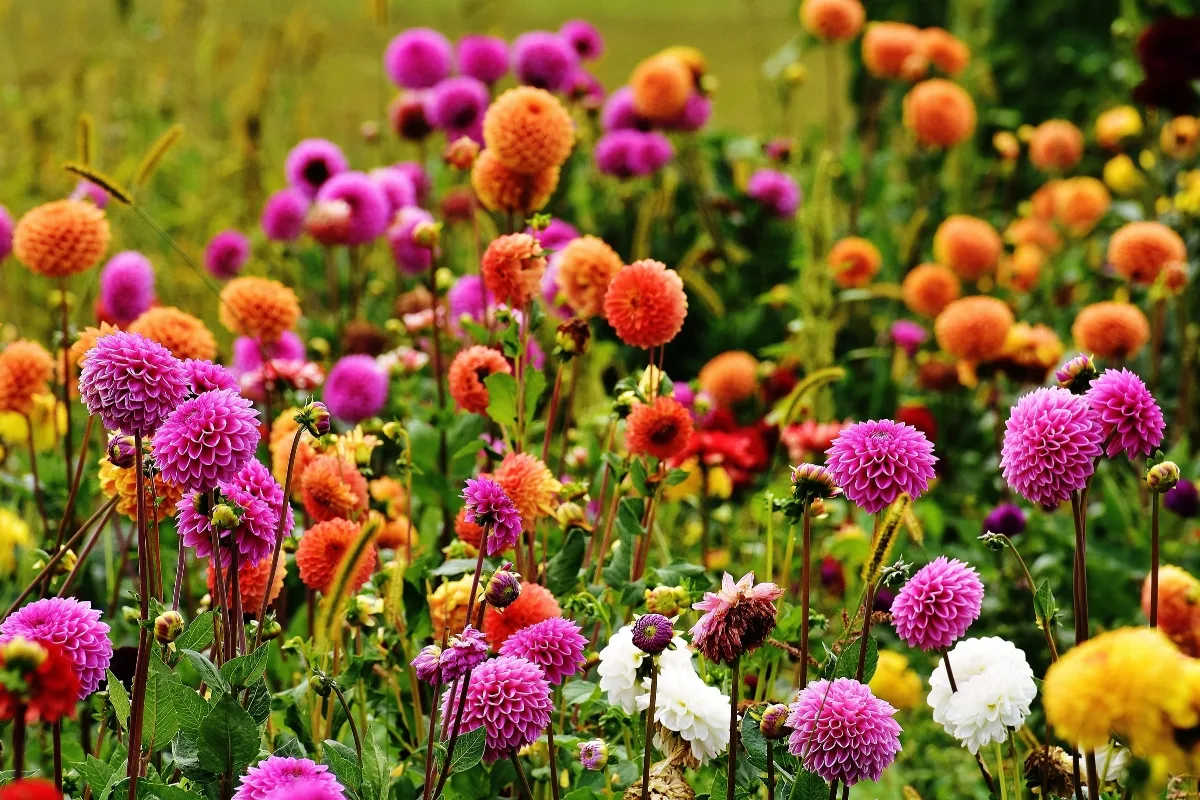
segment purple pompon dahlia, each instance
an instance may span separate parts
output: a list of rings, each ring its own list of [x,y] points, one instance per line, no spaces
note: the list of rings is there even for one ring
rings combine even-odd
[[[533,236],[542,246],[544,250],[555,251],[561,250],[572,241],[580,236],[579,232],[573,225],[559,218],[552,218],[546,227],[536,231],[530,226],[524,232]]]
[[[0,645],[18,637],[33,641],[58,644],[71,663],[79,681],[79,699],[83,699],[94,693],[103,680],[112,658],[113,648],[108,636],[110,626],[101,621],[101,611],[92,608],[90,602],[68,598],[51,597],[35,601],[19,609],[0,623]]]
[[[410,663],[414,670],[419,680],[429,684],[440,682],[440,657],[443,649],[438,645],[432,644],[423,647]]]
[[[960,561],[947,559],[943,555],[919,570],[897,594],[890,608],[898,636],[910,646],[930,651],[948,648],[964,634],[980,613],[984,590],[982,582],[974,569]]]
[[[552,91],[561,90],[578,65],[578,57],[571,45],[560,35],[544,31],[532,31],[520,35],[513,43],[511,53],[513,72],[520,83]]]
[[[252,403],[234,390],[226,389],[202,393],[178,406],[166,419],[155,433],[151,447],[155,462],[164,479],[186,490],[205,491],[215,488],[221,482],[231,480],[254,453],[260,438],[258,426],[259,416]]]
[[[1163,503],[1166,508],[1182,518],[1193,518],[1200,514],[1200,492],[1195,481],[1185,479],[1180,481],[1171,489],[1163,495]]]
[[[294,514],[290,504],[285,504],[283,489],[266,466],[252,457],[239,471],[231,483],[266,503],[272,513],[277,531],[281,510],[286,510],[286,515],[281,533],[284,537],[289,536],[294,528]],[[275,538],[274,533],[271,538],[273,546]],[[319,402],[313,406],[322,406]]]
[[[1001,471],[1009,486],[1031,502],[1051,509],[1070,497],[1071,492],[1083,489],[1094,470],[1094,459],[1102,454],[1103,430],[1087,399],[1062,387],[1038,388],[1021,397],[1011,411],[1006,426],[1001,455]]]
[[[521,517],[512,501],[498,483],[489,478],[467,479],[462,496],[466,506],[466,512],[478,524],[488,528],[485,548],[487,555],[494,555],[514,546],[520,537],[522,526]]]
[[[294,332],[289,330],[283,332],[277,340],[270,345],[263,345],[250,337],[239,337],[234,340],[232,348],[231,370],[236,374],[251,372],[263,366],[265,356],[275,361],[283,361],[304,360],[306,356],[304,341]]]
[[[914,357],[922,344],[928,339],[928,332],[921,324],[908,320],[898,320],[890,327],[890,340],[910,358]]]
[[[780,218],[791,218],[799,207],[801,196],[800,188],[789,175],[780,171],[768,169],[759,169],[751,176],[747,185],[747,194],[774,216]]]
[[[631,87],[622,86],[610,94],[605,102],[601,112],[601,127],[606,132],[631,129],[646,131],[654,127],[650,121],[638,114],[634,106]]]
[[[388,392],[388,377],[371,356],[363,354],[344,356],[331,369],[325,381],[323,399],[330,413],[338,419],[351,424],[355,424],[375,415],[384,407]]]
[[[451,43],[440,32],[427,28],[412,28],[402,32],[392,39],[385,51],[383,61],[385,70],[391,80],[399,87],[410,89],[422,89],[431,87],[449,75],[453,58]]]
[[[634,164],[641,174],[651,175],[663,168],[674,157],[674,151],[669,139],[657,131],[642,134],[640,141],[634,151]]]
[[[222,279],[229,279],[237,276],[249,258],[250,250],[249,240],[241,233],[235,230],[225,230],[215,235],[206,246],[204,257],[205,267],[212,276]]]
[[[657,655],[665,650],[675,636],[673,626],[669,618],[662,614],[651,613],[638,617],[635,621],[632,628],[632,638],[633,644],[645,653],[651,655]]]
[[[344,800],[345,794],[343,787],[325,765],[320,765],[306,758],[283,757],[272,755],[251,767],[243,777],[237,790],[233,795],[233,800],[268,800],[280,796],[280,792],[300,786],[310,786],[315,783],[323,787],[325,793],[321,796],[330,800]],[[293,796],[288,792],[287,797]]]
[[[458,41],[455,54],[457,66],[460,73],[490,85],[502,78],[508,71],[508,61],[509,57],[507,44],[502,38],[480,35],[466,35]]]
[[[459,729],[460,735],[482,726],[485,731],[485,749],[483,759],[488,765],[508,757],[536,741],[550,723],[553,706],[549,686],[540,667],[524,659],[511,656],[500,656],[483,663],[471,673]],[[458,692],[443,695],[443,725],[446,730],[452,728],[457,711]]]
[[[608,749],[606,743],[600,739],[594,739],[580,744],[579,759],[581,764],[586,770],[595,771],[604,769],[608,762]]]
[[[697,131],[704,127],[712,116],[712,102],[708,96],[698,92],[693,92],[689,97],[683,109],[676,118],[672,120],[664,126],[672,130],[691,132]]]
[[[299,778],[286,785],[273,790],[263,800],[343,800],[344,792],[340,784],[334,785],[322,780],[313,778]]]
[[[1148,456],[1162,443],[1165,425],[1161,409],[1141,378],[1129,370],[1123,368],[1119,370],[1107,369],[1093,381],[1085,397],[1098,418],[1107,446],[1106,452],[1110,459],[1123,452],[1131,460],[1139,456]]]
[[[821,680],[808,684],[792,705],[786,725],[792,729],[788,744],[789,752],[801,759],[805,768],[829,782],[839,781],[850,787],[863,779],[877,781],[902,748],[900,741],[901,726],[894,720],[895,709],[888,703],[875,697],[867,685],[848,678],[839,678],[832,682]]]
[[[313,138],[303,140],[296,144],[289,153],[285,162],[285,174],[291,187],[301,192],[308,198],[313,198],[321,187],[330,179],[348,169],[348,163],[340,148],[329,140]]]
[[[580,61],[591,61],[599,59],[604,54],[604,39],[596,27],[584,20],[578,19],[573,19],[565,22],[559,30],[559,35],[572,47]]]
[[[145,437],[150,436],[170,413],[183,403],[189,392],[189,376],[186,367],[163,346],[141,335],[125,332],[116,332],[98,338],[83,364],[79,380],[79,395],[90,413],[98,415],[107,429]]]
[[[405,161],[394,164],[392,168],[400,171],[407,176],[412,183],[416,191],[418,205],[424,205],[432,188],[432,180],[428,173],[420,163],[413,161]]]
[[[994,508],[985,518],[982,526],[984,533],[991,532],[1005,535],[1010,537],[1022,533],[1025,529],[1027,522],[1026,513],[1018,505],[1011,503],[1002,503]]]
[[[661,134],[643,132],[635,129],[624,128],[605,133],[596,143],[593,154],[599,172],[621,179],[627,179],[646,175],[653,171],[648,166],[654,161],[647,156],[662,156],[659,147],[646,137],[661,137]]]
[[[574,675],[582,668],[586,661],[583,654],[588,640],[580,634],[581,628],[571,620],[560,617],[553,617],[524,628],[509,636],[500,647],[500,656],[512,656],[524,659],[542,668],[546,679],[552,685],[558,685]]]
[[[227,390],[239,391],[240,387],[237,378],[225,367],[207,360],[191,359],[185,359],[184,364],[188,371],[190,388],[193,395],[198,395],[208,391]]]
[[[389,203],[380,187],[363,172],[347,171],[334,176],[322,185],[315,198],[316,202],[323,203],[338,201],[344,202],[350,209],[349,225],[346,231],[344,245],[358,245],[368,243],[383,233],[387,226],[389,218]]]
[[[429,90],[403,90],[389,105],[387,111],[390,126],[397,136],[407,141],[420,142],[433,133],[434,129],[428,115],[427,105]]]
[[[439,654],[439,666],[442,684],[449,684],[462,678],[487,658],[488,644],[483,632],[468,624],[461,633],[451,637],[445,649]]]
[[[758,649],[776,625],[776,610],[774,603],[782,594],[782,589],[773,583],[754,584],[754,575],[751,571],[735,583],[730,573],[724,573],[720,590],[715,593],[706,591],[704,599],[692,605],[693,609],[705,612],[690,631],[693,647],[708,659],[715,662],[731,663],[742,655]]]
[[[123,251],[111,257],[100,272],[99,296],[102,304],[114,323],[120,326],[127,326],[151,306],[155,298],[154,284],[155,280],[154,270],[149,260],[142,254],[136,251]]]
[[[428,105],[429,116],[434,125],[445,132],[448,142],[466,136],[479,144],[483,144],[482,121],[490,100],[488,88],[482,81],[464,75],[445,79],[434,86]]]
[[[863,510],[873,514],[885,508],[905,492],[915,500],[924,493],[935,474],[934,465],[937,461],[932,445],[922,432],[909,425],[888,420],[872,420],[853,424],[843,429],[826,452],[826,463],[848,499]]]
[[[4,206],[0,205],[0,263],[10,254],[12,247],[12,237],[15,224],[10,214]]]
[[[606,91],[600,80],[581,66],[571,73],[566,82],[563,91],[568,97],[577,102],[586,110],[591,111],[601,108],[606,98]]]
[[[296,189],[286,188],[276,192],[269,197],[263,208],[260,223],[264,233],[270,240],[288,242],[297,239],[304,230],[304,225],[310,203],[309,195]]]
[[[476,323],[482,322],[487,308],[495,305],[495,299],[491,292],[487,291],[480,276],[473,273],[459,277],[446,294],[451,326],[458,331],[460,321],[465,318]]]
[[[203,493],[195,492],[184,497],[178,504],[177,530],[182,544],[195,550],[198,558],[213,558],[212,536],[215,528],[218,540],[238,547],[239,569],[252,567],[271,556],[276,538],[278,516],[266,502],[242,486],[227,482],[221,484],[216,505],[210,516],[203,510],[207,502]],[[220,560],[221,567],[228,567],[232,561],[231,546],[220,546]]]
[[[409,275],[417,275],[430,268],[433,260],[433,249],[419,245],[413,235],[420,224],[433,222],[434,218],[429,212],[417,207],[408,207],[400,210],[387,230],[386,234],[397,268]]]
[[[368,175],[381,190],[388,204],[388,219],[390,220],[399,209],[416,205],[416,189],[409,177],[397,169],[390,167],[373,169]]]

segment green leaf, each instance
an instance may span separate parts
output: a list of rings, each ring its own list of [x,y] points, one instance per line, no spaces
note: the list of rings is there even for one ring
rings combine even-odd
[[[828,796],[828,788],[824,781],[817,775],[806,770],[799,769],[791,788],[789,800],[825,800]]]
[[[76,768],[91,789],[92,796],[99,798],[107,785],[115,769],[107,763],[89,754],[84,762],[76,764]]]
[[[562,694],[564,702],[568,705],[582,705],[595,697],[598,690],[598,685],[589,681],[581,680],[573,680],[566,684],[562,688]]]
[[[487,414],[497,425],[510,430],[515,428],[517,417],[516,403],[517,387],[516,379],[509,373],[494,373],[483,380],[489,395],[487,410]]]
[[[1049,580],[1044,580],[1037,588],[1034,599],[1035,615],[1038,626],[1043,627],[1055,625],[1058,609]]]
[[[767,742],[760,729],[760,720],[755,718],[753,714],[748,713],[743,715],[741,727],[740,739],[749,760],[759,771],[766,771],[768,765],[767,750]]]
[[[437,567],[430,570],[427,574],[434,577],[454,577],[460,575],[473,573],[477,563],[477,558],[462,558],[460,559],[449,559]]]
[[[714,775],[709,793],[710,800],[724,800],[727,796],[727,786],[728,780],[726,770],[718,770]]]
[[[211,689],[223,692],[228,692],[229,686],[225,679],[212,662],[202,653],[188,649],[180,649],[179,652],[189,661],[199,674],[202,681],[208,685]]]
[[[231,776],[237,775],[250,764],[258,753],[261,739],[258,727],[232,694],[224,694],[217,702],[201,724],[198,740],[198,760],[211,771]]]
[[[307,758],[307,752],[299,740],[294,737],[285,735],[281,737],[282,743],[275,748],[274,755],[281,757],[303,758]]]
[[[602,574],[608,586],[618,589],[623,587],[630,582],[633,551],[636,537],[645,533],[640,521],[643,508],[643,500],[636,498],[625,498],[620,501],[615,524],[620,545],[614,557]]]
[[[176,650],[190,649],[197,652],[202,651],[212,643],[214,635],[214,620],[215,612],[210,611],[197,616],[186,628],[175,641]]]
[[[579,572],[585,554],[587,537],[582,529],[573,528],[568,531],[561,547],[547,565],[546,586],[553,595],[560,596],[569,593],[579,581]]]
[[[539,370],[533,369],[531,365],[527,365],[524,374],[524,418],[523,423],[527,428],[534,418],[539,399],[545,389],[547,382],[545,375]]]
[[[175,687],[181,685],[168,673],[152,671],[148,677],[144,706],[142,740],[151,753],[167,745],[179,729],[177,709],[175,702]]]
[[[334,774],[342,784],[356,793],[360,791],[362,773],[355,750],[335,740],[327,739],[324,743],[324,762]]]
[[[485,731],[482,726],[467,733],[463,733],[458,737],[449,769],[451,774],[462,772],[472,768],[480,762],[484,751],[485,737]]]
[[[233,658],[221,666],[220,673],[232,689],[239,690],[252,685],[263,673],[266,667],[269,644],[263,644],[253,653]]]
[[[387,800],[389,794],[390,772],[387,760],[374,737],[369,735],[369,731],[363,746],[362,773],[362,789],[361,793],[363,800]]]
[[[272,695],[266,684],[265,679],[261,679],[248,688],[245,700],[245,708],[257,725],[264,725],[270,715],[272,706]]]
[[[856,678],[860,644],[863,640],[859,639],[844,649],[839,656],[835,665],[832,678]],[[862,679],[862,683],[868,683],[874,674],[878,661],[878,646],[873,637],[868,637]]]
[[[645,463],[641,458],[633,459],[630,465],[630,478],[632,483],[638,494],[644,497],[649,496],[650,492],[647,483],[647,475]]]
[[[174,705],[178,722],[178,727],[185,737],[193,741],[198,737],[201,725],[209,710],[208,704],[194,689],[181,683],[172,683],[171,700]]]
[[[106,670],[107,677],[106,688],[108,696],[122,730],[127,730],[131,706],[128,692],[120,681],[111,670]],[[97,792],[94,787],[93,793]]]

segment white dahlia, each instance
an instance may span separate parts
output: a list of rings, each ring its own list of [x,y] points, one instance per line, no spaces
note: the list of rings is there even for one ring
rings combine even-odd
[[[1023,652],[1010,642],[996,637],[962,639],[949,653],[949,659],[958,691],[951,690],[944,662],[939,664],[931,676],[928,703],[933,710],[933,719],[974,754],[987,745],[1005,740],[1010,728],[1018,728],[1024,723],[1037,692],[1032,671]]]

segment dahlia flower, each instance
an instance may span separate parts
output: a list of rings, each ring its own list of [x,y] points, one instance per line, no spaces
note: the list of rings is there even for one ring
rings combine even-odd
[[[182,403],[166,419],[155,433],[151,448],[157,467],[165,479],[183,488],[204,492],[232,478],[253,455],[259,441],[258,414],[250,401],[231,389],[205,392]]]
[[[411,89],[425,89],[433,86],[449,74],[453,58],[452,46],[442,34],[429,28],[411,28],[400,33],[390,41],[383,57],[384,68],[390,79],[399,87]]]
[[[662,734],[663,729],[674,733],[689,746],[690,755],[701,766],[725,752],[729,744],[730,699],[717,688],[706,683],[696,673],[691,663],[691,656],[685,649],[678,657],[669,658],[665,652],[661,660],[654,714],[654,719],[659,728],[654,739],[661,752],[667,751]],[[649,677],[642,679],[643,692],[636,699],[638,712],[645,712],[649,706]]]
[[[321,187],[332,177],[348,169],[348,164],[340,148],[328,140],[320,139],[305,139],[295,145],[289,153],[285,162],[285,171],[289,184],[308,198],[313,198]]]
[[[754,584],[754,575],[751,571],[735,583],[731,575],[723,574],[721,589],[717,593],[706,592],[704,598],[691,607],[705,613],[690,631],[693,646],[711,661],[731,663],[741,656],[758,648],[775,627],[776,610],[774,603],[784,592],[772,582]]]
[[[490,85],[496,82],[508,72],[508,47],[505,41],[497,37],[478,35],[469,35],[461,38],[456,45],[455,60],[458,70],[462,74],[476,79]]]
[[[580,634],[580,627],[572,621],[561,617],[554,617],[525,628],[508,637],[499,650],[500,655],[522,658],[542,668],[546,679],[552,685],[559,685],[579,671],[585,662],[583,654],[588,640]]]
[[[933,446],[922,433],[912,426],[888,420],[870,421],[850,425],[841,432],[826,452],[828,466],[848,499],[870,514],[886,508],[904,492],[915,500],[925,492],[935,473],[933,466],[938,460],[933,454]]]
[[[343,800],[345,793],[343,788],[326,766],[317,764],[306,758],[283,757],[272,755],[250,768],[242,778],[237,790],[233,795],[233,800],[272,800],[280,791],[291,790],[299,784],[310,786],[314,783],[323,788],[325,800]]]
[[[892,718],[896,710],[889,704],[876,698],[866,684],[847,678],[839,678],[834,681],[818,680],[805,687],[792,705],[787,724],[793,731],[789,738],[788,751],[801,759],[805,768],[829,782],[840,781],[849,787],[865,779],[876,781],[902,748],[900,742],[901,726]]]
[[[342,358],[333,366],[325,380],[323,397],[331,415],[350,424],[355,424],[380,412],[387,400],[388,386],[388,377],[377,365],[374,358],[367,355],[350,355]]]
[[[933,719],[973,754],[992,743],[1007,740],[1010,729],[1019,729],[1029,715],[1031,704],[1037,693],[1032,670],[1023,652],[1010,642],[996,637],[969,638],[960,642],[947,654],[958,691],[952,690],[944,662],[940,663],[931,676],[928,703],[933,710]]]
[[[473,515],[476,523],[490,528],[488,538],[485,544],[487,555],[494,555],[513,546],[518,542],[521,532],[521,518],[515,506],[501,487],[493,480],[486,478],[468,479],[462,495],[468,514]]]
[[[310,203],[309,198],[304,192],[291,188],[284,188],[272,194],[264,205],[260,221],[261,226],[268,239],[287,242],[295,240],[303,232],[305,220]]]
[[[565,87],[567,80],[576,69],[579,58],[571,44],[564,37],[545,31],[531,31],[518,36],[513,42],[511,54],[513,72],[520,83],[551,91],[558,91]]]
[[[487,658],[488,646],[483,633],[469,624],[461,632],[451,637],[447,645],[441,652],[438,659],[438,666],[441,674],[440,679],[442,684],[449,684],[462,678]]]
[[[1103,431],[1097,416],[1085,398],[1062,388],[1038,388],[1023,396],[1012,409],[1006,425],[1001,458],[1001,472],[1010,486],[1029,501],[1045,507],[1054,507],[1070,496],[1071,492],[1083,489],[1094,470],[1094,459],[1101,454]]]
[[[80,395],[90,414],[98,415],[106,428],[144,437],[151,435],[169,414],[183,403],[188,393],[188,371],[165,347],[135,333],[115,332],[98,338],[84,361],[79,380]]]
[[[380,187],[366,174],[354,171],[345,171],[333,176],[321,185],[314,198],[316,203],[343,202],[349,207],[350,215],[340,244],[355,245],[366,244],[381,235],[388,225],[389,203]]]
[[[600,680],[600,689],[606,693],[608,702],[632,714],[638,709],[638,697],[648,692],[648,684],[643,687],[638,675],[644,659],[651,657],[633,642],[633,625],[629,624],[614,632],[605,647],[599,652],[599,663],[597,670]],[[686,641],[677,635],[672,641],[675,649],[665,650],[661,657],[660,667],[664,675],[668,664],[674,663],[674,658],[686,659],[690,665],[691,655]]]
[[[754,200],[773,216],[785,219],[793,217],[799,207],[802,195],[801,191],[794,180],[787,173],[768,169],[759,169],[749,179],[746,190],[748,196]]]
[[[86,601],[56,597],[37,600],[22,607],[0,623],[0,645],[18,637],[37,642],[44,642],[60,646],[79,678],[78,699],[84,699],[95,691],[103,680],[112,658],[113,648],[108,636],[109,625],[100,621],[101,612]]]
[[[225,230],[215,235],[207,244],[204,255],[205,268],[215,277],[225,279],[236,277],[250,256],[250,242],[244,235],[235,230]]]
[[[1084,396],[1094,412],[1107,444],[1107,454],[1110,459],[1123,452],[1132,460],[1136,457],[1149,455],[1162,443],[1165,426],[1162,412],[1153,396],[1140,377],[1126,369],[1107,369],[1094,380]]]
[[[929,651],[947,648],[964,633],[979,615],[984,593],[983,585],[975,570],[962,562],[941,556],[917,572],[902,588],[891,605],[892,618],[898,636],[910,646]]]
[[[509,656],[500,656],[483,663],[471,673],[459,728],[461,734],[483,726],[485,733],[484,762],[489,764],[512,755],[521,749],[535,742],[550,723],[553,706],[548,685],[541,668],[521,658]],[[449,728],[457,715],[459,692],[446,691],[443,698],[443,724]]]
[[[440,682],[440,659],[443,649],[435,643],[422,648],[410,663],[414,669],[418,679],[427,683]]]
[[[118,253],[111,257],[101,270],[99,296],[104,309],[115,324],[126,327],[151,306],[155,297],[154,287],[155,279],[153,266],[143,254],[132,250]]]

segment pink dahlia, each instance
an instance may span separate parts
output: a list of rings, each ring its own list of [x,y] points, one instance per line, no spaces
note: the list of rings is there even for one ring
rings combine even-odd
[[[489,478],[467,479],[462,496],[466,503],[466,512],[478,524],[488,528],[486,551],[488,555],[495,555],[515,545],[520,537],[522,526],[521,517],[514,504],[499,484]]]
[[[933,466],[938,459],[933,454],[933,446],[921,431],[909,425],[888,420],[871,420],[850,425],[840,433],[826,452],[826,462],[847,498],[867,512],[876,513],[894,502],[902,492],[915,499],[924,493],[935,474]]]
[[[331,414],[341,420],[354,424],[377,414],[386,403],[388,390],[388,377],[371,356],[362,354],[344,356],[333,367],[325,379],[324,400]]]
[[[731,663],[742,655],[759,648],[776,625],[776,610],[774,603],[782,594],[782,589],[773,583],[754,584],[754,575],[751,571],[735,583],[730,574],[723,574],[721,589],[717,593],[707,592],[702,600],[691,607],[705,613],[690,631],[693,646],[710,661]]]
[[[226,505],[237,518],[233,526],[216,525],[218,539],[228,542],[231,538],[238,549],[240,569],[254,567],[272,554],[278,533],[280,508],[287,508],[281,535],[288,536],[294,525],[294,517],[290,505],[285,504],[282,489],[262,464],[252,458],[231,480],[219,484],[217,505]],[[194,548],[199,557],[212,557],[213,510],[206,512],[203,493],[192,493],[179,503],[178,532],[183,545]],[[223,568],[232,562],[230,547],[221,547],[220,561]]]
[[[191,359],[185,359],[184,364],[189,374],[189,382],[192,393],[198,395],[205,392],[226,389],[237,391],[239,387],[237,378],[225,367],[207,360]]]
[[[285,162],[285,171],[289,185],[309,198],[314,197],[319,189],[332,177],[347,170],[348,163],[340,148],[330,141],[323,139],[305,139],[296,144],[289,153]]]
[[[960,561],[941,556],[922,568],[904,585],[891,604],[893,623],[899,637],[909,645],[926,651],[941,650],[949,647],[964,634],[980,613],[984,590],[982,582],[974,569]]]
[[[282,488],[272,475],[270,469],[256,459],[250,458],[230,483],[243,489],[256,498],[265,502],[270,509],[277,526],[281,509],[287,511],[282,530],[282,536],[289,536],[294,527],[294,515],[290,504],[286,504]],[[315,402],[314,406],[322,405]]]
[[[414,669],[419,680],[428,683],[440,682],[440,657],[443,650],[438,644],[430,644],[421,649],[417,655],[410,663]]]
[[[1071,492],[1083,489],[1094,470],[1094,459],[1102,453],[1103,430],[1087,399],[1062,388],[1038,388],[1022,397],[1012,409],[1006,425],[1001,457],[1001,471],[1010,487],[1030,501],[1044,507],[1053,507],[1070,497]]]
[[[482,664],[471,675],[458,733],[465,733],[482,726],[485,731],[484,761],[489,764],[509,756],[537,740],[550,722],[553,705],[548,684],[540,667],[524,659],[511,656],[500,656]],[[453,728],[459,694],[447,691],[443,698],[443,721],[447,729]]]
[[[237,790],[233,795],[233,800],[268,800],[282,796],[293,797],[290,791],[282,794],[286,790],[305,788],[311,790],[314,785],[323,787],[323,793],[316,795],[305,795],[333,800],[345,800],[345,791],[326,765],[319,765],[306,758],[270,756],[249,769],[243,777]]]
[[[588,640],[581,635],[579,626],[572,621],[561,617],[553,617],[517,631],[504,642],[499,651],[501,656],[512,656],[522,658],[542,668],[546,679],[551,685],[559,685],[579,671],[586,661],[583,655]]]
[[[253,455],[259,441],[258,414],[250,401],[231,388],[203,393],[179,405],[162,424],[153,437],[152,453],[164,479],[182,488],[195,491],[206,491],[232,478]]]
[[[1165,424],[1162,412],[1155,399],[1140,377],[1126,369],[1108,369],[1095,379],[1084,396],[1097,416],[1107,447],[1107,454],[1111,459],[1123,451],[1130,459],[1151,454],[1162,442]]]
[[[88,602],[68,597],[64,598],[53,597],[35,601],[19,609],[0,623],[0,645],[18,637],[33,641],[58,644],[72,665],[79,680],[79,699],[84,699],[95,691],[103,680],[112,658],[113,648],[108,636],[109,625],[100,621],[101,612]]]
[[[902,748],[900,741],[901,726],[894,720],[895,708],[874,696],[867,685],[848,678],[839,678],[831,683],[825,680],[810,683],[793,703],[786,725],[792,729],[788,745],[789,752],[801,759],[805,768],[829,782],[839,781],[849,787],[864,779],[876,781]]]
[[[451,637],[445,649],[441,651],[438,661],[442,684],[449,684],[462,678],[486,659],[488,651],[488,645],[484,634],[469,623],[461,633]]]
[[[79,381],[80,396],[90,413],[98,415],[107,429],[149,437],[168,415],[184,402],[188,394],[189,381],[186,366],[163,346],[140,335],[126,332],[115,332],[98,338],[83,364]]]
[[[215,277],[225,279],[236,277],[250,256],[250,243],[246,236],[235,230],[225,230],[215,235],[207,244],[204,255],[205,268]]]

